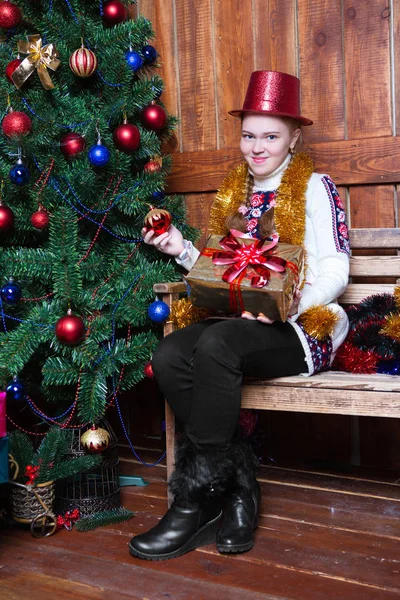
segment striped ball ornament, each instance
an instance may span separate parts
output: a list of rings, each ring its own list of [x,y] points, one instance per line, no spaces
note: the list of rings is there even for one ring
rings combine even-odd
[[[87,78],[91,76],[95,71],[97,67],[98,63],[96,55],[90,50],[82,46],[82,47],[73,52],[69,60],[69,65],[73,73],[79,77],[83,78]]]

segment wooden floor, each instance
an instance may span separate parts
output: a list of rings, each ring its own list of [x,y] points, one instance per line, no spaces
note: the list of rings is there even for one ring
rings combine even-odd
[[[130,521],[84,533],[63,530],[46,539],[33,539],[28,530],[5,526],[0,531],[0,600],[108,599],[241,600],[274,599],[289,600],[392,600],[400,598],[400,483],[395,474],[342,475],[276,467],[262,467],[259,476],[263,488],[262,516],[253,551],[241,555],[227,556],[219,555],[214,546],[207,546],[174,560],[158,562],[141,561],[130,556],[126,547],[130,538],[156,524],[166,509],[166,466],[150,468],[138,464],[129,452],[122,450],[121,471],[126,474],[140,475],[150,482],[149,486],[123,488],[123,505],[136,513]],[[155,458],[150,453],[142,453],[146,461]]]

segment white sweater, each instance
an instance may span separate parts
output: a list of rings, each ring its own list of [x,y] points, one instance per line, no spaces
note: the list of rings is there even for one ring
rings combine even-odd
[[[346,313],[336,302],[336,298],[341,295],[347,286],[349,273],[349,249],[344,210],[336,189],[329,176],[313,173],[308,183],[306,194],[306,209],[305,246],[307,258],[306,282],[302,290],[302,297],[299,304],[298,313],[288,319],[299,336],[305,351],[308,370],[304,375],[310,375],[331,363],[338,348],[347,335],[349,326]],[[306,309],[319,304],[327,305],[336,312],[339,318],[330,341],[321,343],[310,337],[296,321]],[[254,177],[254,191],[276,191],[280,185],[282,177],[290,161],[289,155],[282,165],[268,177],[261,179]],[[189,271],[197,260],[200,252],[190,244],[176,260],[182,266]]]

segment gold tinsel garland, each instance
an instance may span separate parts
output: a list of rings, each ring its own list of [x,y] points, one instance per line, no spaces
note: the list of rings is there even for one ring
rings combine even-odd
[[[320,341],[327,337],[331,336],[333,334],[334,328],[339,319],[339,316],[327,306],[321,305],[311,307],[302,313],[299,320],[307,333],[314,338]]]
[[[385,324],[382,328],[379,333],[380,333],[393,339],[396,341],[400,342],[400,314],[395,314],[391,313],[393,314],[388,315],[385,320]]]
[[[246,183],[248,168],[246,163],[242,163],[232,171],[228,175],[224,180],[219,190],[216,195],[215,199],[211,208],[208,229],[209,234],[222,235],[227,232],[225,221],[227,216],[237,212],[240,205],[245,202],[246,188]]]
[[[171,308],[170,319],[173,323],[176,329],[180,329],[192,324],[202,321],[213,314],[210,310],[197,307],[193,305],[188,297],[184,297],[174,302],[173,301]]]
[[[400,285],[399,285],[395,287],[394,292],[394,297],[396,305],[396,306],[400,312]]]
[[[313,172],[313,161],[306,153],[300,153],[292,159],[283,176],[277,191],[274,213],[275,225],[280,237],[280,242],[298,245],[303,245],[305,233],[306,205],[306,191],[308,182]],[[226,234],[226,227],[225,223],[227,216],[236,212],[245,199],[248,168],[246,163],[243,163],[228,174],[218,191],[210,212],[209,229],[209,234]]]
[[[306,217],[306,191],[308,182],[313,172],[313,163],[310,157],[306,153],[302,153],[295,156],[290,163],[284,174],[280,185],[277,191],[277,195],[274,216],[276,228],[281,242],[297,245],[304,245]]]

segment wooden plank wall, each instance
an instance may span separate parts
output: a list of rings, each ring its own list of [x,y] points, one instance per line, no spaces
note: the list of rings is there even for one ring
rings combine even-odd
[[[239,122],[227,114],[228,110],[241,106],[250,73],[257,69],[276,69],[299,76],[302,83],[302,113],[314,120],[314,126],[304,129],[304,144],[311,147],[317,163],[341,184],[340,191],[347,203],[349,220],[352,227],[398,227],[399,200],[397,186],[382,178],[383,183],[366,184],[362,177],[351,179],[357,153],[364,153],[367,161],[368,149],[378,148],[382,161],[375,167],[384,173],[386,160],[395,160],[390,150],[392,137],[398,134],[400,126],[400,104],[395,102],[400,93],[400,0],[137,0],[137,11],[151,20],[156,34],[154,44],[160,55],[160,73],[166,85],[162,98],[169,111],[179,117],[180,125],[170,149],[177,153],[169,190],[186,192],[189,220],[205,231],[209,209],[216,188],[229,168],[238,161]],[[269,418],[270,452],[280,456],[302,452],[312,457],[347,461],[360,450],[362,464],[400,467],[399,443],[400,426],[397,421],[382,421],[363,419],[358,424],[351,420],[286,414]],[[353,434],[360,427],[360,448]],[[348,177],[343,175],[347,167]]]

